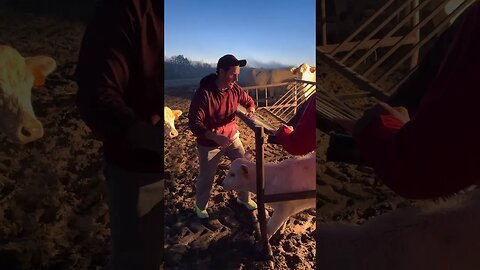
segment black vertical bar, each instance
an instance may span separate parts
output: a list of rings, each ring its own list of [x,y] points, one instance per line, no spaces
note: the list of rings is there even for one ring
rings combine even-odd
[[[255,129],[256,155],[256,161],[257,183],[257,192],[258,212],[262,242],[262,247],[264,252],[268,252],[269,258],[272,258],[272,253],[271,248],[269,244],[266,226],[266,220],[264,198],[264,141],[265,137],[264,128],[260,126],[256,126]]]

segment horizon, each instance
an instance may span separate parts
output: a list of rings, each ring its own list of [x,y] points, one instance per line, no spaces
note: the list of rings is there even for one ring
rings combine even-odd
[[[297,66],[291,65],[287,65],[275,62],[270,62],[266,63],[260,62],[254,60],[250,60],[250,62],[247,58],[247,64],[244,68],[267,68],[265,69],[274,68],[284,68],[297,67],[298,65]],[[167,61],[173,57],[179,56],[181,55],[192,63],[209,64],[212,68],[216,68],[216,61],[215,63],[211,63],[205,62],[201,60],[192,59],[192,58],[185,55],[180,54],[180,55],[165,56],[165,60],[163,61]],[[255,66],[252,66],[251,62],[253,62]],[[260,66],[261,67],[256,67],[256,66]]]

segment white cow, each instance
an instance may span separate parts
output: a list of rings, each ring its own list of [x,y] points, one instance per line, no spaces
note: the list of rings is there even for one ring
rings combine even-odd
[[[44,133],[43,127],[41,123],[35,116],[31,102],[31,87],[43,85],[46,76],[55,70],[56,64],[55,60],[47,56],[23,57],[18,51],[11,47],[0,44],[0,131],[6,134],[12,141],[23,144],[36,140],[42,137]]]
[[[291,158],[278,163],[266,163],[264,168],[265,170],[265,194],[276,194],[315,190],[316,186],[315,178],[316,174],[315,151],[305,156]],[[236,159],[232,163],[230,169],[226,177],[221,184],[225,190],[247,191],[256,193],[256,164],[250,160],[247,154],[245,158]],[[306,209],[315,207],[315,198],[310,199],[302,199],[298,200],[274,202],[268,204],[273,208],[274,212],[267,225],[267,232],[269,239],[278,230],[288,217]]]
[[[165,135],[170,137],[171,138],[178,136],[178,132],[175,127],[174,122],[174,121],[179,119],[179,117],[182,113],[182,111],[180,110],[173,110],[168,107],[169,106],[164,106],[164,133]]]
[[[445,202],[418,207],[401,208],[380,216],[376,217],[361,225],[317,224],[317,269],[334,269],[343,270],[358,269],[381,270],[385,269],[398,270],[419,270],[430,269],[443,270],[452,269],[471,270],[480,269],[480,231],[478,227],[480,223],[480,190],[475,190],[452,198]]]
[[[264,85],[281,83],[293,79],[298,79],[315,82],[316,80],[316,67],[310,67],[308,64],[304,63],[297,67],[278,69],[258,69],[254,68],[246,71],[245,79],[240,83],[246,86]]]

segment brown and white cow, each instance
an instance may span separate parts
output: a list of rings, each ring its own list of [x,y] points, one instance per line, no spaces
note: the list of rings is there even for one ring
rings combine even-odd
[[[32,87],[38,87],[44,85],[45,77],[55,70],[56,66],[55,60],[46,56],[24,57],[15,49],[9,46],[0,45],[0,131],[6,134],[12,141],[23,144],[34,141],[42,137],[44,133],[43,127],[40,121],[35,116],[31,102],[31,91]]]
[[[179,117],[182,113],[182,111],[180,110],[173,110],[168,107],[169,106],[164,106],[164,132],[165,136],[169,136],[171,138],[178,136],[178,132],[175,127],[174,122],[174,121],[179,119]]]

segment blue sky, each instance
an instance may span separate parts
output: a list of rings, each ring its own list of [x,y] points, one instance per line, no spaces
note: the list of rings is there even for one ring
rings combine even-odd
[[[304,62],[314,66],[315,62],[315,0],[242,0],[238,1],[198,0],[165,0],[165,56],[183,55],[190,60],[216,64],[217,60],[225,54],[233,54],[240,59],[247,59],[247,65],[256,67],[297,66]]]

